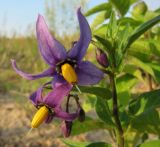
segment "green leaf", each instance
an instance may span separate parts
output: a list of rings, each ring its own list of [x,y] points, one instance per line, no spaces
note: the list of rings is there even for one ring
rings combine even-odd
[[[144,111],[144,112],[138,115],[133,119],[132,120],[130,123],[132,128],[135,129],[140,132],[147,132],[149,133],[160,134],[160,114],[155,108],[151,108]]]
[[[86,93],[96,95],[98,97],[100,97],[105,99],[109,99],[113,96],[112,95],[110,90],[106,88],[99,87],[89,86],[91,87],[86,86],[82,87],[84,86],[79,86],[79,89],[83,92],[81,93]],[[76,91],[78,90],[74,88],[73,90]]]
[[[114,5],[116,9],[122,17],[123,16],[127,13],[127,12],[130,6],[130,1],[129,0],[125,1],[127,0],[110,0],[110,2]]]
[[[160,15],[158,16],[157,16],[150,20],[144,23],[137,28],[132,34],[129,38],[128,41],[128,43],[126,47],[127,48],[135,41],[145,32],[148,30],[160,21]]]
[[[112,115],[111,115],[107,101],[101,98],[97,98],[96,106],[96,110],[97,114],[102,121],[103,121],[110,126],[114,126],[114,124],[111,118],[112,118]]]
[[[96,142],[92,143],[88,142],[79,142],[73,141],[66,139],[62,139],[63,142],[70,147],[112,147],[110,144],[102,142]]]
[[[92,143],[88,145],[86,146],[88,147],[112,147],[110,144],[102,142],[94,142],[96,143]]]
[[[98,41],[103,45],[105,50],[109,52],[110,52],[111,48],[112,50],[112,45],[109,40],[101,38],[101,37],[95,35],[94,37],[98,40],[96,41]]]
[[[128,74],[124,74],[126,75],[123,75],[117,78],[116,81],[117,92],[119,92],[117,93],[127,91],[131,90],[131,88],[139,81],[133,76]]]
[[[129,107],[130,112],[135,112],[136,110],[136,113],[133,113],[137,115],[144,112],[146,110],[151,108],[155,108],[160,107],[160,90],[153,90],[155,91],[147,92],[146,92],[140,95],[135,99],[132,99],[134,100],[130,102]]]
[[[89,145],[91,143],[87,142],[78,142],[67,139],[62,139],[63,142],[69,147],[85,147]]]
[[[117,37],[117,34],[119,27],[117,24],[117,22],[116,17],[114,12],[112,12],[110,18],[110,20],[108,24],[107,33],[107,37],[114,39]]]
[[[89,10],[85,13],[85,16],[88,16],[101,11],[105,11],[111,8],[111,4],[109,3],[103,3],[101,4],[96,6]]]
[[[147,92],[142,94],[137,98],[130,102],[129,107],[129,112],[133,114],[131,115],[135,114],[130,123],[132,129],[135,129],[140,132],[145,132],[159,134],[160,136],[160,113],[158,109],[160,108],[160,90],[153,90],[155,91]]]
[[[91,131],[101,129],[110,129],[110,126],[103,122],[98,120],[92,119],[88,117],[86,117],[85,121],[83,123],[78,121],[78,120],[75,121],[73,126],[72,127],[72,131],[71,135],[77,135],[88,132],[89,131]]]
[[[138,146],[139,147],[159,147],[160,145],[160,140],[151,140],[153,141],[148,141]]]
[[[125,106],[123,107],[127,106],[130,99],[130,92],[132,88],[138,81],[134,76],[128,74],[124,74],[126,75],[123,75],[117,78],[116,81],[116,85],[118,96],[118,100],[120,105]]]

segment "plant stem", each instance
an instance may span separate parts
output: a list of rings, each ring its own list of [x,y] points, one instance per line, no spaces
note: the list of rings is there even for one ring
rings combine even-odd
[[[123,131],[119,117],[118,103],[117,100],[117,92],[115,82],[115,76],[112,72],[112,74],[110,74],[110,81],[112,89],[113,106],[113,117],[117,128],[116,132],[117,138],[118,147],[124,147],[124,140]]]
[[[149,91],[153,90],[152,83],[152,78],[150,74],[148,74],[148,78],[149,86]]]

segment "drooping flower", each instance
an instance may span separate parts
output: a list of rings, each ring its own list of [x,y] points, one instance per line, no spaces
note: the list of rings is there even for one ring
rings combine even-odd
[[[63,83],[67,82],[73,84],[75,83],[79,85],[89,85],[98,83],[103,77],[103,72],[98,69],[95,65],[88,61],[82,61],[83,58],[85,54],[91,40],[91,32],[90,28],[86,19],[82,14],[79,7],[77,13],[80,29],[80,38],[69,51],[69,52],[66,51],[62,44],[55,39],[50,33],[48,28],[43,17],[44,16],[39,15],[38,18],[36,26],[38,44],[39,46],[39,50],[41,55],[45,61],[50,67],[42,73],[35,75],[25,73],[19,69],[17,67],[15,60],[12,60],[12,65],[14,69],[18,74],[27,79],[32,80],[44,77],[54,77],[54,79],[52,83],[54,85],[57,81]]]
[[[72,129],[73,122],[71,121],[63,121],[61,125],[61,130],[63,134],[64,137],[69,137],[71,133]]]
[[[45,96],[43,98],[42,93],[42,91],[45,86],[49,84],[50,83],[47,83],[42,86],[35,92],[30,96],[30,99],[35,106],[38,110],[34,116],[32,121],[31,123],[31,127],[33,128],[37,128],[41,123],[45,121],[46,123],[50,123],[53,118],[56,117],[57,117],[65,121],[69,121],[70,122],[77,118],[78,117],[78,113],[68,113],[64,111],[62,111],[61,106],[61,102],[63,101],[64,97],[68,95],[72,87],[72,85],[67,83],[65,84],[60,84],[55,86],[54,89]]]

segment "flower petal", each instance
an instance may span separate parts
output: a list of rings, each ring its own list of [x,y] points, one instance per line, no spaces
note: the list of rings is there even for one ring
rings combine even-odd
[[[44,87],[52,83],[50,82],[48,82],[44,84],[39,88],[38,89],[38,90],[31,94],[29,98],[34,105],[37,106],[39,105],[37,104],[42,104],[43,103],[42,92]]]
[[[77,117],[77,113],[68,113],[63,111],[59,108],[55,108],[57,109],[54,109],[55,113],[55,116],[64,120],[68,121],[72,121],[76,119]]]
[[[19,69],[18,68],[16,64],[16,61],[15,60],[11,60],[13,69],[21,76],[26,79],[30,80],[34,80],[39,78],[48,77],[52,77],[54,72],[55,72],[55,69],[52,67],[51,67],[39,74],[34,74],[36,75],[30,74],[25,73]]]
[[[55,73],[54,76],[54,78],[52,82],[52,86],[53,88],[57,86],[62,84],[66,84],[68,82],[62,77],[64,76],[59,75],[61,74]]]
[[[78,78],[78,84],[83,86],[86,85],[91,85],[96,84],[102,79],[104,74],[103,73],[103,72],[98,69],[95,65],[88,61],[84,61],[80,63],[76,69],[76,71]]]
[[[61,43],[60,43],[51,35],[43,17],[44,16],[39,15],[38,18],[36,26],[37,36],[38,43],[39,45],[39,49],[42,56],[46,62],[50,65],[55,66],[56,63],[60,61],[65,59],[66,57],[66,53],[65,49]]]
[[[49,92],[47,95],[46,97],[45,95],[44,102],[44,103],[53,108],[58,107],[56,106],[60,106],[61,103],[64,98],[64,97],[68,95],[72,88],[72,85],[67,83],[65,84],[60,84],[55,86],[53,90],[54,91]]]
[[[80,37],[79,41],[75,44],[68,54],[68,56],[72,59],[74,59],[78,61],[82,60],[82,59],[84,56],[91,40],[91,31],[88,23],[86,19],[82,14],[80,10],[80,7],[77,12],[78,19],[80,28]]]

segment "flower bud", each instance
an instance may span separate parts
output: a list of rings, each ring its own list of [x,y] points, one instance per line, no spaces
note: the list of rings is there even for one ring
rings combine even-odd
[[[143,1],[140,2],[133,7],[133,11],[132,12],[133,16],[138,17],[136,16],[143,15],[146,13],[146,12],[148,8],[147,7],[146,3]]]
[[[102,49],[97,48],[96,53],[96,58],[99,64],[105,68],[107,68],[109,66],[109,62],[106,54]]]
[[[68,83],[73,83],[71,84],[77,83],[77,75],[74,69],[70,64],[66,63],[61,66],[62,75],[64,78]]]
[[[80,107],[78,111],[78,119],[81,123],[82,122],[85,120],[85,111]]]
[[[61,127],[62,132],[64,137],[69,137],[71,133],[72,127],[72,121],[63,121]]]
[[[49,114],[49,109],[45,106],[41,106],[43,107],[39,107],[41,108],[37,111],[32,120],[31,125],[32,128],[37,128],[41,123],[42,125],[42,122],[46,119]]]

